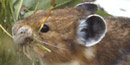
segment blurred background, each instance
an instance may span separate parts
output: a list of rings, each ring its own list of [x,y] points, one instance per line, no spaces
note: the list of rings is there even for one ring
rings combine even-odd
[[[119,16],[130,17],[130,9],[129,4],[130,6],[130,0],[96,0],[95,4],[96,3],[100,5],[100,7],[101,7],[108,13],[114,16]]]
[[[0,25],[2,25],[11,35],[11,29],[14,23],[19,20],[22,19],[26,18],[30,16],[37,10],[49,10],[51,6],[51,4],[50,4],[52,0],[0,0]],[[115,16],[119,16],[130,17],[130,10],[129,3],[130,5],[130,0],[55,0],[56,4],[55,8],[53,9],[65,8],[72,7],[79,3],[86,2],[94,2],[99,5],[99,9],[96,13],[104,17]],[[30,65],[31,63],[32,62],[28,60],[30,59],[28,59],[22,54],[17,54],[17,52],[16,47],[17,47],[13,42],[12,38],[11,38],[7,35],[6,35],[4,31],[0,28],[0,65]],[[19,58],[19,56],[22,56],[22,58]]]
[[[130,17],[130,9],[129,4],[130,6],[130,0],[84,0],[84,2],[94,2],[100,6],[100,8],[102,8],[105,12],[110,14],[114,16],[121,16],[126,17]]]

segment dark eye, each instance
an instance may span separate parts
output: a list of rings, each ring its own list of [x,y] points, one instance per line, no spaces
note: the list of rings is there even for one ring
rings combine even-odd
[[[45,23],[41,30],[41,32],[45,33],[49,31],[49,28]]]

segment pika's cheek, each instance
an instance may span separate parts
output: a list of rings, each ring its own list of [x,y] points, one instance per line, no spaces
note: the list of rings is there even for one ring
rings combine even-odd
[[[61,34],[54,31],[53,33],[53,31],[49,31],[49,32],[41,34],[40,36],[42,36],[44,40],[61,40],[63,38],[62,35],[59,35]]]

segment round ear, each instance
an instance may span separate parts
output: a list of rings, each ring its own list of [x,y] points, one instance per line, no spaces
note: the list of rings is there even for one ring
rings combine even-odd
[[[98,6],[92,2],[84,2],[86,3],[81,3],[75,6],[75,8],[76,8],[81,11],[85,13],[88,12],[89,14],[93,14],[94,13],[98,10]]]
[[[106,24],[104,19],[102,19],[104,18],[98,15],[94,14],[95,15],[90,15],[86,18],[88,19],[81,20],[79,24],[77,32],[78,38],[82,43],[83,41],[83,45],[88,46],[92,46],[96,44],[100,41],[101,41],[104,36],[105,36],[106,32]]]

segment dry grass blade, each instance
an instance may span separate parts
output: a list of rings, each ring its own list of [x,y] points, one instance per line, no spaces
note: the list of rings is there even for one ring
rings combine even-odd
[[[13,38],[11,34],[6,31],[4,27],[0,24],[0,28],[10,37]]]
[[[42,24],[38,32],[39,33],[42,28],[49,17],[51,13],[51,12],[55,6],[56,4],[55,5],[55,0],[52,0],[51,3],[51,7],[48,13],[48,14]]]
[[[38,32],[39,33],[42,28],[49,17],[51,13],[51,12],[54,7],[52,6],[49,11],[48,14],[42,24]]]

